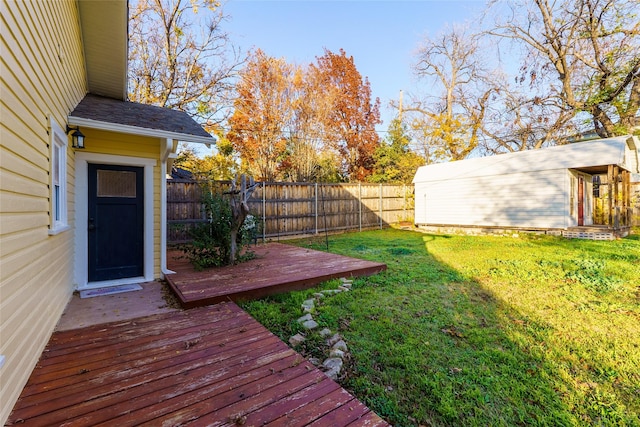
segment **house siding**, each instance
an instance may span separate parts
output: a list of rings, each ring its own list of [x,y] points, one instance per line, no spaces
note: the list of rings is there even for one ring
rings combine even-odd
[[[162,179],[160,167],[160,138],[144,137],[113,132],[84,128],[83,133],[85,134],[86,146],[85,153],[92,153],[114,155],[126,157],[152,159],[157,161],[156,165],[153,169],[153,174],[154,178],[153,183],[153,214],[154,246],[153,250],[154,266],[154,278],[161,278],[160,263],[160,217],[161,183]]]
[[[423,225],[430,224],[441,225],[552,228],[566,228],[566,217],[568,213],[567,196],[567,170],[553,170],[524,173],[516,173],[503,175],[485,176],[416,183],[416,224]]]
[[[67,116],[87,92],[76,1],[2,1],[0,26],[1,50],[0,100],[1,104],[0,211],[0,355],[5,356],[5,364],[0,369],[0,423],[4,423],[38,359],[73,290],[73,229],[49,236],[50,215],[49,184],[49,120],[50,116],[64,129]],[[67,190],[68,222],[73,226],[73,150],[69,149],[67,159]]]

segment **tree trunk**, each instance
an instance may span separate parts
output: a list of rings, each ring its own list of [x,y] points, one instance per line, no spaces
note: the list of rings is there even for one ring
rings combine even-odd
[[[228,265],[234,264],[238,255],[238,238],[239,232],[249,212],[248,204],[247,203],[253,192],[258,185],[251,177],[249,181],[248,185],[245,174],[241,175],[241,188],[237,190],[236,179],[232,180],[230,190],[226,193],[230,195],[231,215],[232,213],[230,236],[231,237],[229,258],[227,261]]]

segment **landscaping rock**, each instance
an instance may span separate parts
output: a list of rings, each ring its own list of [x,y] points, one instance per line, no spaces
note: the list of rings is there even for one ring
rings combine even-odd
[[[332,332],[331,330],[327,328],[323,328],[323,329],[319,331],[319,335],[322,337],[327,337],[332,334]]]
[[[334,344],[333,343],[332,349],[335,349],[340,350],[344,352],[347,352],[348,350],[347,346],[344,340],[341,339]]]
[[[350,279],[344,278],[340,278],[340,279],[344,285],[344,283],[348,283],[351,284],[352,282],[352,280]]]
[[[325,360],[322,365],[326,370],[325,375],[326,375],[333,380],[337,380],[339,374],[343,366],[343,362],[341,358],[332,357]]]
[[[321,299],[325,297],[326,296],[322,293],[318,292],[313,294],[316,299]]]
[[[297,320],[298,323],[302,323],[309,320],[313,320],[312,315],[308,313],[303,316],[297,319]]]
[[[305,300],[302,305],[302,308],[305,313],[308,313],[312,311],[315,307],[315,299],[308,299],[310,300]]]
[[[290,345],[294,347],[300,344],[305,341],[306,338],[302,335],[301,334],[297,334],[289,338],[289,341]]]
[[[319,366],[321,363],[320,359],[319,359],[315,357],[312,357],[308,359],[309,362],[315,366]]]
[[[304,328],[309,330],[317,328],[319,325],[315,320],[311,319],[303,322],[302,325]]]
[[[338,289],[344,292],[350,291],[350,288],[343,286],[339,286],[339,288]]]
[[[331,295],[336,294],[342,292],[342,291],[337,289],[335,290],[322,290],[321,292],[326,295]]]
[[[343,339],[342,338],[340,335],[340,334],[337,333],[335,334],[327,340],[327,344],[328,346],[332,346],[339,341]]]
[[[336,358],[344,359],[345,352],[339,349],[333,348],[330,352],[330,357],[332,358]]]
[[[340,286],[351,289],[352,287],[352,283],[348,282],[349,283],[344,283]]]

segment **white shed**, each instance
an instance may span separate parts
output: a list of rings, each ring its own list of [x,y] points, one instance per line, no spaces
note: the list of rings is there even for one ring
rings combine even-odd
[[[631,222],[630,174],[639,172],[639,140],[635,137],[625,136],[570,144],[561,146],[423,166],[418,169],[413,181],[415,185],[415,224],[419,226],[486,227],[540,230],[566,230],[572,227],[593,225],[603,223],[611,228],[628,227]]]

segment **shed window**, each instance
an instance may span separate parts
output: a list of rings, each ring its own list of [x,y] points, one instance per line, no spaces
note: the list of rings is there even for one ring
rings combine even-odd
[[[66,170],[67,148],[67,136],[59,125],[51,117],[50,124],[50,209],[50,229],[49,234],[56,234],[68,229],[67,216],[67,189]]]

